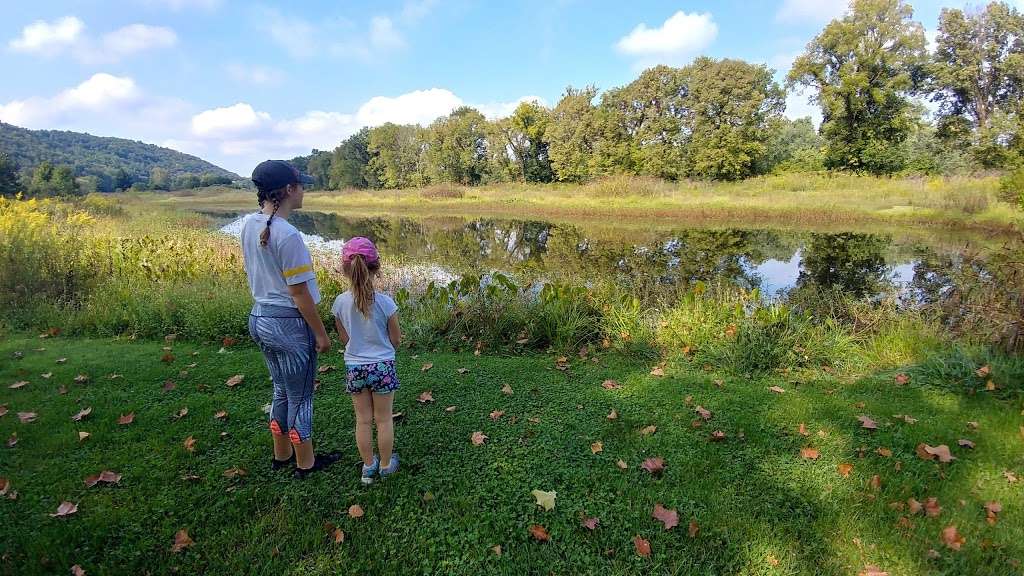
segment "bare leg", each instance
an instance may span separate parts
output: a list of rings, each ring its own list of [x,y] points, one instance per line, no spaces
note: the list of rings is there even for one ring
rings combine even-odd
[[[294,448],[296,456],[296,464],[297,468],[306,470],[314,466],[315,459],[312,442],[311,439],[298,444],[294,444]]]
[[[272,434],[273,441],[274,459],[283,462],[291,458],[293,451],[292,445],[287,436],[275,434]]]
[[[378,394],[374,393],[372,397],[372,407],[374,420],[376,421],[377,437],[377,441],[380,458],[381,466],[386,467],[390,461],[393,450],[394,442],[392,412],[394,394]]]
[[[356,394],[351,394],[356,421],[355,434],[357,447],[363,462],[367,466],[371,466],[373,462],[372,429],[372,422],[374,414],[374,406],[370,391],[365,389]]]

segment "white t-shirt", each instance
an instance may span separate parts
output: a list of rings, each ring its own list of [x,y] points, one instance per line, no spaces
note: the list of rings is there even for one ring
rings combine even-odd
[[[395,359],[395,352],[388,335],[388,319],[397,312],[398,307],[391,297],[376,291],[369,318],[364,317],[356,305],[354,294],[350,291],[346,291],[337,297],[332,307],[332,313],[339,320],[349,337],[344,356],[346,364],[365,364]]]
[[[262,213],[254,213],[245,218],[240,237],[249,287],[256,303],[297,308],[287,286],[306,282],[314,303],[319,303],[321,298],[312,265],[312,259],[299,231],[280,216],[275,216],[271,224],[270,238],[266,247],[260,246],[260,236],[265,228],[268,216]]]

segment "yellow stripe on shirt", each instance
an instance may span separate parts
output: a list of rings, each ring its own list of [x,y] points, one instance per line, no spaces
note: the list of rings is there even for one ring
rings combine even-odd
[[[305,264],[288,269],[283,271],[283,277],[288,278],[303,273],[312,271],[312,264]]]

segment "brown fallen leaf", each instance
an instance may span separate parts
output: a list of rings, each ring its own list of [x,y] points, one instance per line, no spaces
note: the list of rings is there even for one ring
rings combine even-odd
[[[77,374],[73,380],[73,381],[78,384],[84,384],[88,382],[89,380],[89,376],[85,374]]]
[[[955,525],[950,525],[942,530],[941,537],[942,542],[949,548],[956,551],[960,550],[965,541],[965,539],[958,533]]]
[[[20,389],[28,385],[30,383],[27,381],[18,381],[8,386],[11,389]]]
[[[223,477],[228,478],[234,478],[248,475],[247,472],[244,468],[237,467],[233,467],[225,470],[222,474]]]
[[[489,415],[489,417],[493,420],[491,421],[496,421],[500,419],[505,413],[504,411],[500,410],[493,410]]]
[[[72,421],[80,421],[86,418],[92,411],[92,407],[88,407],[81,410],[77,413],[71,417]]]
[[[958,446],[967,448],[971,449],[975,448],[975,443],[967,439],[959,439],[958,442]]]
[[[4,477],[0,477],[0,496],[6,496],[10,488],[10,482],[8,478]]]
[[[923,510],[923,505],[919,501],[914,498],[909,498],[907,501],[907,507],[910,514],[915,515],[919,513]]]
[[[645,558],[650,556],[652,552],[650,542],[638,535],[633,539],[633,541],[636,553],[640,556]]]
[[[861,427],[865,429],[874,430],[878,427],[876,422],[867,415],[862,415],[857,418],[861,423]]]
[[[909,415],[899,414],[894,416],[894,418],[901,420],[908,424],[915,424],[918,420]]]
[[[17,432],[13,432],[6,441],[6,447],[11,448],[15,447],[18,442]]]
[[[349,517],[355,519],[362,518],[365,514],[363,508],[358,504],[354,504],[349,507],[348,512]]]
[[[690,520],[688,527],[688,535],[690,538],[694,538],[698,535],[700,530],[699,526],[695,520]]]
[[[838,472],[843,478],[848,477],[853,469],[853,465],[848,463],[842,463],[837,466]]]
[[[190,435],[184,440],[183,445],[186,450],[190,452],[194,452],[195,448],[196,441],[193,436]]]
[[[602,382],[602,388],[608,390],[612,390],[621,389],[622,385],[615,380],[611,379],[607,379]]]
[[[133,423],[135,415],[134,412],[129,412],[129,413],[121,415],[118,420],[118,425],[128,425]]]
[[[997,515],[1002,512],[1002,505],[997,501],[989,501],[984,504],[984,508],[986,512],[986,521],[991,525],[995,525],[997,522]]]
[[[333,523],[327,522],[324,527],[328,534],[329,539],[335,544],[339,544],[344,542],[346,535],[340,528],[336,527]]]
[[[4,404],[0,404],[0,417],[2,417],[6,415],[9,411],[8,405]]]
[[[66,395],[68,391],[67,387],[64,385],[60,385],[57,390],[58,394],[61,395]]]
[[[652,517],[663,523],[665,530],[669,530],[678,525],[678,514],[676,510],[664,508],[660,503],[656,503],[652,512]]]
[[[30,423],[34,422],[37,418],[37,413],[31,412],[18,412],[18,416],[21,423]]]
[[[174,416],[175,420],[180,419],[186,416],[189,412],[189,411],[187,407],[182,407]]]
[[[937,497],[928,497],[923,505],[923,508],[927,517],[935,518],[941,515],[942,507],[939,503]]]
[[[989,375],[990,371],[990,365],[984,365],[975,371],[975,373],[979,378],[983,378]]]
[[[581,521],[581,527],[585,528],[592,531],[598,527],[599,523],[599,518],[595,517],[591,517],[589,518],[584,515],[583,519]]]
[[[72,576],[87,576],[85,571],[79,564],[75,564],[70,569]]]
[[[77,504],[67,501],[62,501],[58,507],[55,513],[50,514],[51,517],[62,517],[70,515],[76,513],[78,510]]]
[[[478,446],[483,444],[489,438],[480,431],[474,431],[471,436],[471,440],[472,444]]]
[[[215,413],[214,416],[217,419],[223,420],[227,418],[228,414],[229,413],[225,410],[220,410]]]
[[[653,434],[657,431],[657,427],[653,425],[648,425],[640,430],[639,433],[642,435],[649,435]]]
[[[628,464],[624,461],[620,459],[616,461],[616,465],[620,470],[624,470],[628,469]]]
[[[1018,478],[1014,472],[1008,470],[1004,470],[1003,475],[1007,480],[1010,484],[1018,482]]]
[[[236,374],[226,380],[226,385],[231,388],[235,387],[239,385],[243,382],[244,378],[244,374]]]
[[[776,385],[769,387],[768,390],[774,393],[781,394],[785,393],[784,389]]]
[[[457,374],[463,375],[469,373],[470,370],[467,368],[461,367],[456,370]]]
[[[885,457],[891,457],[893,453],[890,449],[883,447],[879,447],[874,451],[879,455]]]
[[[81,442],[89,438],[92,435],[88,432],[83,431],[79,431],[78,434],[79,442]]]
[[[417,397],[417,401],[420,403],[428,403],[434,401],[432,394],[432,390],[426,390]]]
[[[800,449],[800,454],[802,458],[814,460],[819,459],[820,453],[818,449],[811,447],[805,447]]]
[[[726,432],[719,430],[715,430],[709,435],[709,440],[713,442],[720,442],[726,440]]]
[[[663,377],[665,374],[664,368],[660,366],[656,366],[650,371],[650,375],[657,377]]]
[[[514,394],[513,390],[511,386],[507,384],[506,384],[502,387],[501,391],[504,395],[508,395],[510,396]]]
[[[534,524],[529,527],[528,531],[531,537],[540,542],[547,542],[550,540],[550,536],[546,528],[538,524]]]
[[[335,370],[337,368],[333,365],[323,365],[318,367],[318,370],[317,368],[318,373],[323,374],[331,372]]]
[[[603,452],[603,444],[601,441],[597,441],[592,443],[590,447],[593,454],[597,454]]]
[[[665,466],[664,459],[659,457],[646,458],[640,467],[654,476],[663,472]]]
[[[105,470],[100,473],[95,475],[92,475],[84,479],[84,482],[87,487],[92,487],[99,483],[118,484],[122,478],[121,474],[109,470]]]
[[[422,373],[423,372],[427,372],[433,367],[433,363],[424,363],[421,368]]]
[[[888,572],[884,571],[877,567],[872,565],[867,565],[862,571],[858,573],[858,576],[889,576]]]
[[[614,420],[618,418],[618,413],[616,409],[612,409],[611,412],[605,417],[609,420]]]
[[[502,554],[502,546],[500,545],[495,545],[495,546],[491,548],[491,550],[495,555],[500,557]]]
[[[882,484],[881,480],[880,475],[876,474],[870,478],[868,485],[872,490],[877,491],[881,490]]]
[[[917,445],[916,450],[917,455],[922,459],[927,460],[938,459],[939,462],[946,463],[950,462],[956,458],[951,455],[949,447],[944,444],[932,447],[927,444],[922,443]]]
[[[194,545],[194,542],[186,529],[179,529],[174,536],[174,542],[171,549],[171,553],[178,553],[185,549]]]
[[[799,425],[798,429],[798,433],[803,436],[809,436],[809,432],[803,422],[802,421]]]
[[[904,373],[900,373],[895,376],[895,382],[900,385],[906,385],[910,380],[910,376]]]
[[[694,410],[699,414],[702,419],[707,420],[712,419],[712,413],[703,407],[703,406],[697,405]]]
[[[452,405],[454,406],[449,406],[445,408],[445,412],[449,412],[450,413],[456,411],[457,407],[457,406]]]

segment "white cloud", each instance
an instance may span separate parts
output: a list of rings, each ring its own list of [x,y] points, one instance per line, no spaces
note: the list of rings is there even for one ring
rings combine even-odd
[[[9,42],[9,47],[15,51],[31,53],[55,54],[77,43],[85,27],[84,23],[75,16],[67,16],[51,23],[41,20],[32,23],[23,28],[21,36]]]
[[[209,11],[217,10],[222,4],[222,0],[141,0],[141,3],[150,6],[167,8],[173,11],[180,11],[194,8]]]
[[[131,77],[119,77],[104,73],[97,73],[77,86],[63,91],[51,98],[37,97],[0,104],[0,121],[31,128],[44,128],[64,122],[71,116],[85,112],[94,113],[116,113],[126,108],[132,107],[140,101],[141,93]]]
[[[844,14],[849,6],[849,0],[785,0],[776,13],[776,21],[793,24],[811,24],[818,25],[829,21]]]
[[[382,16],[376,16],[371,19],[369,37],[371,45],[377,49],[396,49],[404,46],[405,42],[401,34],[395,28],[390,18]]]
[[[934,29],[926,29],[925,32],[926,44],[926,48],[930,53],[935,51],[937,45],[937,41],[938,31]],[[1021,0],[1022,5],[1024,5],[1024,0]]]
[[[359,125],[375,126],[390,122],[401,124],[428,124],[440,116],[445,115],[462,105],[463,101],[449,90],[436,88],[425,90],[418,90],[395,97],[376,96],[370,99],[359,108],[356,114]]]
[[[432,11],[438,0],[407,0],[403,6],[401,13],[401,18],[408,23],[415,23],[423,18]]]
[[[225,70],[230,77],[237,82],[259,86],[263,86],[276,85],[281,83],[285,76],[283,71],[275,68],[260,66],[252,66],[235,63],[225,65]]]
[[[296,59],[305,59],[313,56],[317,50],[317,27],[308,21],[298,17],[286,16],[273,9],[265,8],[260,11],[259,19],[264,23],[259,27],[265,32],[269,33],[270,39]]]
[[[67,53],[79,61],[87,63],[113,62],[149,50],[171,47],[177,43],[177,35],[171,28],[141,24],[131,24],[110,32],[97,39],[85,35],[85,24],[73,15],[52,22],[38,21],[25,27],[20,37],[9,42],[10,48],[16,51],[51,56]]]
[[[810,93],[808,90],[799,91],[795,90],[787,94],[786,103],[785,116],[793,120],[810,116],[815,126],[820,126],[822,121],[822,115],[819,106],[809,101]]]
[[[510,116],[521,103],[526,102],[534,102],[545,106],[547,105],[544,99],[538,96],[524,96],[509,102],[489,103],[474,105],[487,119],[494,120]]]
[[[233,136],[253,132],[268,124],[271,119],[269,113],[256,111],[252,106],[246,103],[237,103],[230,106],[206,110],[194,116],[191,121],[191,130],[194,135],[202,137],[216,137]]]
[[[688,13],[678,11],[666,20],[659,28],[648,28],[645,23],[638,24],[631,32],[616,43],[617,50],[621,53],[640,58],[639,65],[646,66],[656,64],[680,64],[697,55],[712,43],[717,36],[718,28],[710,13]]]

